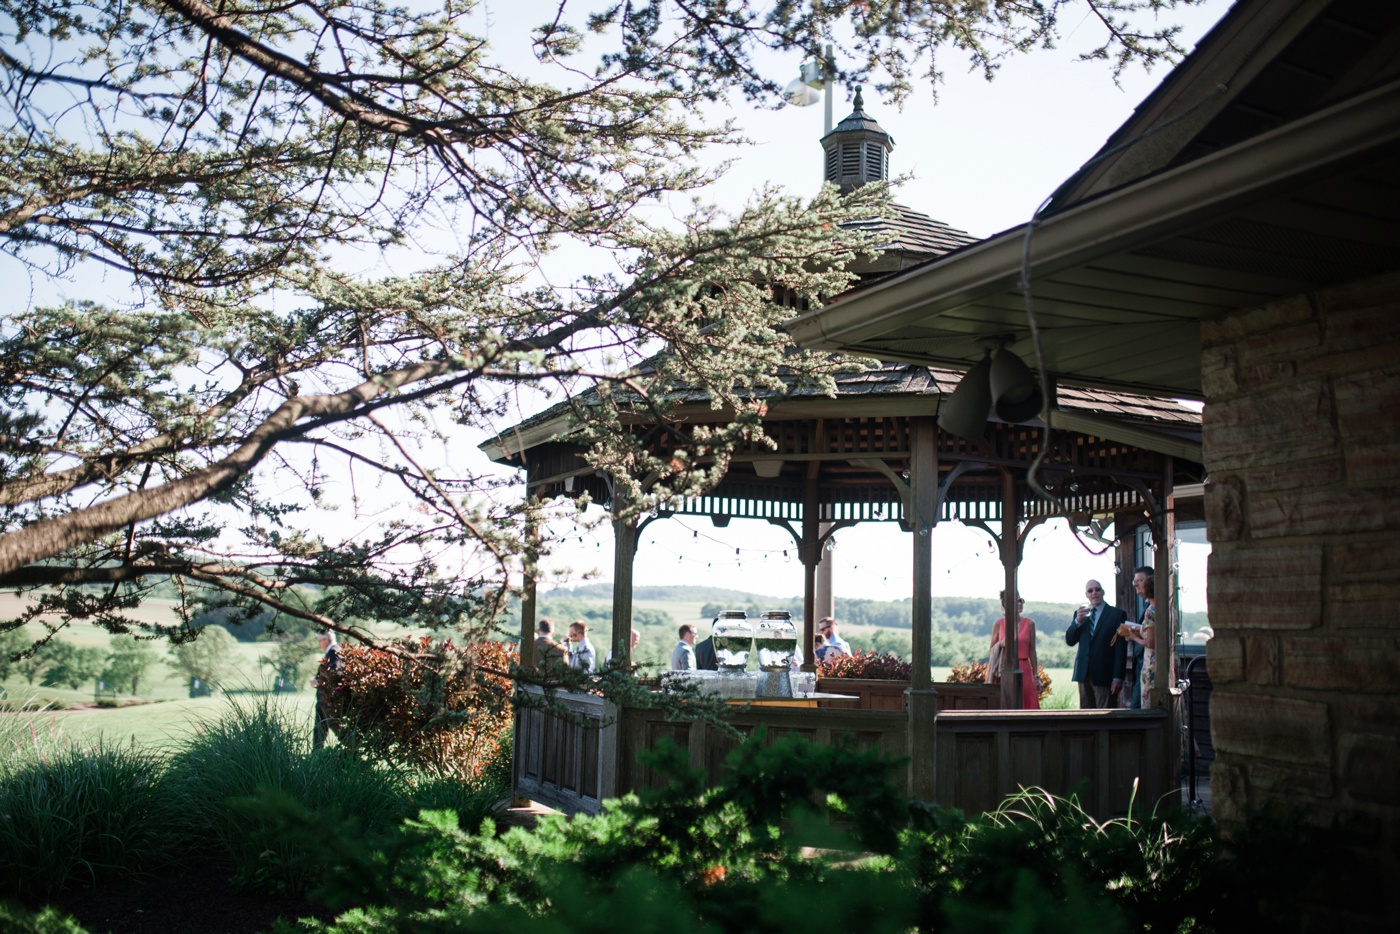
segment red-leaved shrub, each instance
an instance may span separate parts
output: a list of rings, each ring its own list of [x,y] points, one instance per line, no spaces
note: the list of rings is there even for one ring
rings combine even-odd
[[[368,755],[384,761],[427,769],[437,774],[476,777],[489,764],[511,722],[513,684],[505,674],[519,659],[515,644],[485,640],[462,647],[424,637],[399,643],[401,654],[360,646],[342,646],[339,672],[323,663],[318,674],[318,691],[329,709],[338,735]]]
[[[987,661],[982,661],[953,666],[947,679],[948,682],[969,683],[986,683]],[[1052,692],[1052,679],[1046,672],[1044,667],[1040,666],[1037,670],[1037,694],[1039,701],[1043,704]]]
[[[856,650],[853,655],[842,655],[818,662],[817,671],[818,677],[829,678],[864,679],[910,681],[912,674],[912,664],[892,654],[881,654]]]

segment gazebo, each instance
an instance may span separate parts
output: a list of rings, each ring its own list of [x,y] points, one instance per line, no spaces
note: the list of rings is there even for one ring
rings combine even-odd
[[[587,494],[613,513],[615,538],[613,654],[628,657],[633,561],[641,527],[676,515],[708,517],[720,527],[735,519],[763,520],[788,530],[804,569],[803,646],[813,645],[818,564],[832,532],[862,522],[895,522],[911,534],[913,678],[904,711],[754,708],[733,717],[740,732],[766,723],[771,737],[793,732],[826,743],[846,734],[909,759],[908,790],[913,797],[972,809],[986,807],[1023,784],[1066,792],[1089,780],[1088,809],[1105,816],[1126,811],[1139,779],[1149,800],[1174,792],[1179,759],[1174,694],[1163,689],[1145,711],[1020,711],[1019,678],[1033,674],[1006,670],[1000,710],[942,710],[930,673],[932,528],[942,520],[982,527],[997,541],[1011,601],[1027,531],[1055,515],[1095,533],[1113,521],[1119,547],[1116,604],[1131,602],[1133,529],[1147,523],[1154,542],[1170,545],[1176,515],[1193,507],[1202,481],[1199,415],[1175,403],[1107,390],[1052,388],[1050,429],[1038,417],[1016,423],[991,417],[981,437],[964,438],[939,428],[938,418],[963,374],[919,365],[885,364],[838,376],[835,396],[800,390],[773,399],[763,420],[776,449],[757,444],[735,451],[727,474],[706,494],[675,501],[642,522],[627,518],[612,478],[590,466],[585,448],[570,438],[575,407],[588,405],[587,393],[510,428],[482,446],[495,461],[525,470],[528,495],[542,499]],[[563,719],[530,709],[517,718],[515,792],[565,810],[596,810],[600,801],[652,781],[635,754],[666,735],[690,752],[692,762],[716,773],[734,739],[701,723],[669,723],[649,710],[612,708],[596,696],[564,696],[577,717]],[[904,207],[881,230],[891,245],[874,277],[956,248],[972,238]],[[862,110],[858,109],[822,140],[828,153],[854,144],[891,149],[894,143]],[[697,397],[675,414],[688,431],[725,418]],[[832,177],[847,160],[855,170],[885,169],[888,160],[826,158],[831,181],[854,185],[869,179]],[[522,626],[522,661],[529,664],[534,625],[533,581],[527,581]],[[1157,684],[1172,686],[1172,652],[1160,652]],[[1158,580],[1172,580],[1170,548],[1157,547]],[[1028,482],[1028,470],[1038,458],[1041,491]],[[639,413],[634,429],[644,438],[648,425]]]

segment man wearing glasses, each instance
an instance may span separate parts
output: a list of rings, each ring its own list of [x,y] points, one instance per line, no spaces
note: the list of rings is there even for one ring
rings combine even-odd
[[[1081,708],[1110,708],[1123,679],[1125,656],[1114,644],[1117,630],[1127,620],[1124,611],[1104,603],[1104,589],[1098,581],[1089,580],[1085,588],[1087,602],[1076,611],[1066,632],[1066,643],[1078,646],[1072,676],[1079,685]]]
[[[853,655],[850,645],[839,634],[837,621],[831,617],[825,617],[818,621],[818,630],[825,639],[825,643],[823,647],[826,651],[820,655],[821,660],[842,655]]]

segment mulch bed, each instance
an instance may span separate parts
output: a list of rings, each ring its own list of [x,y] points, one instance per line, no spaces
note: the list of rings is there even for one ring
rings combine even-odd
[[[324,906],[301,898],[280,897],[234,890],[229,882],[230,873],[226,866],[211,865],[166,874],[145,882],[112,882],[95,889],[68,891],[46,902],[71,915],[93,934],[257,934],[268,930],[275,920],[315,917],[329,922],[336,914]]]

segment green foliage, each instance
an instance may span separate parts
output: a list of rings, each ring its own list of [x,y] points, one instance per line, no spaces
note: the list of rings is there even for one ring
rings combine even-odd
[[[949,932],[1048,931],[1232,931],[1249,928],[1247,911],[1276,890],[1279,873],[1305,884],[1309,866],[1281,824],[1235,853],[1222,846],[1208,818],[1174,812],[1096,822],[1074,800],[1032,790],[1015,794],[993,813],[974,816],[904,801],[891,791],[891,763],[875,754],[787,739],[769,744],[761,734],[733,751],[720,787],[706,789],[675,747],[657,747],[648,763],[672,780],[656,791],[607,803],[602,814],[543,820],[535,831],[464,828],[453,815],[429,812],[405,823],[400,836],[373,853],[305,821],[298,832],[317,838],[338,867],[321,892],[334,905],[357,905],[329,925],[303,921],[312,931],[345,934],[390,930],[591,932],[616,929],[618,918],[627,918],[629,930],[680,932],[790,932],[794,917],[819,913],[821,926],[832,930]]]
[[[82,688],[97,677],[102,669],[104,661],[102,651],[94,647],[80,647],[56,640],[47,643],[44,649],[50,662],[43,674],[41,685],[46,686],[62,686],[77,690]]]
[[[518,660],[513,644],[485,641],[459,648],[449,641],[436,643],[425,637],[396,644],[396,651],[357,646],[342,646],[338,671],[325,664],[317,676],[319,695],[339,727],[338,731],[359,752],[381,762],[424,769],[435,775],[476,778],[496,756],[502,735],[511,728],[513,685],[507,675]]]
[[[309,679],[317,666],[320,656],[319,647],[314,637],[307,635],[286,634],[272,637],[276,647],[272,653],[259,659],[261,664],[271,668],[276,676],[281,678],[298,692]]]
[[[12,673],[18,671],[17,662],[22,654],[28,651],[32,645],[32,641],[22,629],[5,629],[0,631],[0,681],[8,679]]]
[[[12,934],[89,934],[88,930],[71,917],[51,907],[46,907],[33,911],[11,902],[0,901],[0,929]]]
[[[214,686],[221,686],[233,668],[236,639],[225,629],[218,626],[210,626],[199,630],[196,638],[171,647],[169,664],[178,671]]]
[[[72,885],[86,885],[151,873],[174,857],[168,829],[173,817],[158,761],[132,750],[99,745],[89,750],[66,748],[48,751],[5,775],[0,790],[0,859],[6,870],[0,874],[0,892],[24,897],[47,896]]]
[[[292,722],[288,711],[263,698],[250,703],[234,702],[225,717],[203,729],[169,757],[167,785],[169,800],[179,818],[171,827],[184,846],[204,850],[213,846],[233,863],[235,883],[264,891],[298,893],[320,876],[320,866],[305,842],[279,833],[280,823],[267,815],[254,799],[259,795],[282,796],[306,809],[314,817],[353,836],[388,827],[407,814],[405,786],[397,775],[366,763],[339,749],[311,751],[308,724]]]
[[[101,678],[110,685],[134,695],[139,693],[141,682],[147,672],[159,659],[159,655],[149,641],[130,637],[114,637]]]

